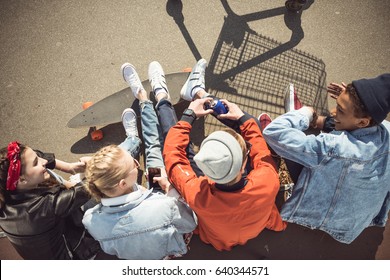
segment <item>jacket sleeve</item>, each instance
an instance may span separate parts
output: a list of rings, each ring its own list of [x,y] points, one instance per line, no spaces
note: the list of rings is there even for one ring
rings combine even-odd
[[[252,144],[250,153],[251,165],[253,169],[263,166],[276,170],[276,167],[274,161],[271,156],[271,153],[263,136],[257,124],[254,120],[250,118],[240,119],[241,123],[240,128],[241,134],[245,140]]]
[[[53,169],[55,169],[56,164],[55,159],[55,155],[52,153],[45,153],[38,150],[34,150],[40,158],[43,158],[47,160],[46,168]]]
[[[163,152],[164,160],[168,176],[171,182],[189,205],[193,209],[195,199],[196,195],[200,193],[203,185],[208,184],[208,181],[206,177],[197,177],[191,166],[186,153],[186,149],[189,143],[189,135],[192,125],[185,121],[180,121],[170,129],[165,140]]]
[[[277,154],[284,158],[287,158],[304,166],[309,167],[317,166],[335,146],[337,136],[332,134],[322,133],[317,136],[313,135],[306,135],[303,131],[309,129],[310,117],[304,107],[301,109],[287,113],[275,119],[264,129],[263,134],[266,141]]]
[[[78,184],[74,187],[70,188],[71,189],[60,188],[59,192],[54,195],[54,205],[55,215],[62,217],[65,217],[71,214],[75,211],[80,209],[80,207],[86,203],[90,198],[87,192],[85,191],[83,186]]]
[[[267,178],[266,183],[263,183],[261,192],[263,195],[258,198],[263,197],[264,214],[269,212],[269,215],[266,227],[271,230],[280,231],[286,229],[287,223],[282,221],[280,214],[275,204],[275,198],[280,186],[279,178],[275,163],[272,158],[271,153],[257,123],[253,119],[247,118],[240,119],[241,124],[239,128],[244,139],[252,145],[250,153],[251,164],[254,169],[249,173],[248,178],[250,177],[254,180],[264,181],[264,178]]]
[[[385,227],[387,222],[388,216],[390,209],[390,192],[388,192],[386,198],[385,198],[383,203],[381,209],[378,214],[371,223],[370,226],[378,226]]]
[[[196,228],[197,224],[197,218],[195,214],[182,197],[179,196],[179,197],[175,199],[175,203],[177,207],[177,212],[173,221],[173,223],[180,233],[184,233],[183,234],[192,232]]]

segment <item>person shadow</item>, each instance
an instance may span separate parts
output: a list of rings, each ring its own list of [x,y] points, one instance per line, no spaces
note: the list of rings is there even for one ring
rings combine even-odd
[[[222,260],[231,260],[235,259],[246,260],[359,260],[386,259],[390,257],[389,252],[378,252],[378,247],[382,244],[385,228],[381,227],[368,227],[350,244],[346,244],[338,242],[325,232],[316,229],[312,229],[296,224],[288,223],[287,228],[281,232],[277,232],[266,229],[261,232],[258,236],[250,240],[244,245],[240,245],[233,247],[231,251],[218,251],[208,244],[203,243],[197,235],[194,235],[191,241],[189,252],[182,258],[186,260],[211,260],[215,259]],[[279,210],[283,203],[283,193],[281,191],[276,199]],[[390,219],[387,223],[386,228],[390,228]]]
[[[242,109],[253,116],[257,116],[261,113],[267,113],[273,118],[284,113],[284,98],[288,84],[293,82],[301,101],[305,104],[315,107],[319,114],[328,114],[325,82],[326,76],[325,65],[322,60],[295,48],[304,37],[301,19],[303,13],[310,8],[314,1],[309,0],[301,11],[297,13],[288,11],[284,6],[262,11],[241,15],[236,14],[231,8],[227,0],[220,0],[226,12],[221,30],[206,70],[206,88],[209,93],[220,98],[224,98],[235,103]],[[249,23],[253,21],[265,19],[276,16],[283,16],[285,25],[291,32],[291,36],[287,42],[282,43],[261,34],[250,28]],[[168,0],[166,6],[167,12],[174,20],[184,37],[196,60],[202,57],[195,43],[192,39],[185,25],[185,19],[183,13],[183,3],[179,1]],[[205,136],[216,130],[224,128],[222,124],[214,118],[206,117],[202,126],[205,130],[200,135]]]
[[[190,243],[190,251],[181,259],[188,260],[211,260],[215,259],[222,260],[231,260],[235,259],[246,260],[345,260],[370,260],[375,259],[378,247],[383,242],[383,236],[384,228],[372,227],[365,229],[361,235],[350,244],[344,244],[337,241],[332,238],[327,234],[319,230],[312,230],[296,224],[288,224],[287,229],[282,232],[274,232],[269,230],[265,230],[256,237],[250,240],[244,245],[240,245],[233,247],[231,251],[218,251],[210,245],[203,243],[197,235],[194,235]]]
[[[308,0],[302,11],[298,12],[289,12],[284,6],[262,11],[252,13],[244,15],[238,15],[231,9],[227,0],[220,0],[227,14],[225,21],[220,34],[220,41],[221,41],[227,44],[232,44],[234,48],[238,49],[248,43],[248,34],[257,35],[257,33],[250,28],[248,22],[255,21],[282,15],[284,16],[284,22],[287,28],[291,30],[291,37],[287,42],[279,44],[274,47],[270,48],[264,52],[259,52],[260,54],[252,57],[248,60],[244,59],[245,57],[241,55],[238,65],[229,69],[221,74],[219,76],[215,81],[217,83],[228,78],[233,79],[235,75],[258,65],[297,46],[304,37],[304,33],[301,20],[302,12],[308,9],[313,4],[314,0]],[[216,65],[210,63],[208,68],[214,69]]]

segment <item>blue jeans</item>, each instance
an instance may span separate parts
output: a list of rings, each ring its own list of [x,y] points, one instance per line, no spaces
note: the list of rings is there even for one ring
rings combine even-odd
[[[165,168],[164,162],[162,156],[162,139],[160,125],[153,107],[153,103],[149,100],[144,102],[140,102],[141,122],[142,130],[142,134],[145,144],[146,171],[150,167],[158,167]],[[134,137],[130,136],[125,139],[119,146],[127,151],[134,157],[138,157],[140,151],[140,147],[141,141],[138,137]]]
[[[173,126],[178,122],[177,118],[176,113],[170,101],[163,98],[156,106],[157,113],[161,127],[162,134],[164,142],[169,129]],[[190,142],[186,149],[187,157],[193,170],[198,177],[205,175],[198,167],[193,159],[195,155],[193,148],[193,144]]]

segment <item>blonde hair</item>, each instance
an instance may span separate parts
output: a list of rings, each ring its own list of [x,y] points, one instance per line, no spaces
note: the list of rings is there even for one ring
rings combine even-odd
[[[86,169],[85,174],[87,181],[85,185],[86,189],[96,201],[100,202],[102,198],[108,197],[104,193],[109,193],[114,190],[121,179],[125,178],[128,173],[128,171],[121,160],[123,158],[125,151],[116,145],[110,145],[102,148],[92,156],[92,158],[88,161]]]
[[[230,128],[225,128],[221,130],[224,131],[228,133],[234,137],[238,142],[241,148],[242,152],[243,159],[243,163],[242,164],[245,162],[248,150],[244,138],[238,133],[232,129]],[[230,186],[234,184],[236,181],[239,175],[239,173],[236,178],[232,180],[232,181],[225,184],[226,186]]]
[[[241,135],[232,129],[230,128],[225,128],[221,130],[225,132],[226,132],[232,135],[238,142],[241,148],[243,157],[243,162],[245,161],[247,152],[248,151],[245,140],[244,139]]]

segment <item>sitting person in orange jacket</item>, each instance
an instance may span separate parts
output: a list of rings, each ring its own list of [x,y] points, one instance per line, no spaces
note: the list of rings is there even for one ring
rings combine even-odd
[[[192,157],[189,153],[190,141],[189,136],[193,122],[197,119],[213,112],[212,108],[205,110],[204,104],[212,99],[205,97],[204,75],[207,62],[203,59],[195,65],[184,86],[181,93],[182,98],[191,101],[198,97],[204,96],[192,102],[183,114],[181,120],[177,122],[176,115],[171,103],[162,67],[156,62],[151,63],[149,70],[149,76],[158,103],[156,107],[165,140],[163,154],[167,172],[170,181],[197,215],[198,219],[198,225],[197,232],[203,242],[210,244],[218,250],[230,250],[233,246],[245,244],[248,240],[256,237],[265,228],[276,231],[283,231],[287,225],[282,221],[278,210],[275,204],[275,199],[280,186],[277,170],[268,148],[257,123],[253,117],[241,111],[237,105],[225,100],[221,100],[228,109],[227,114],[222,114],[217,118],[233,121],[240,132],[238,133],[231,129],[213,132],[202,142],[199,152],[193,158],[197,166],[191,166]],[[250,171],[245,167],[250,160]],[[195,172],[200,169],[202,174]]]

